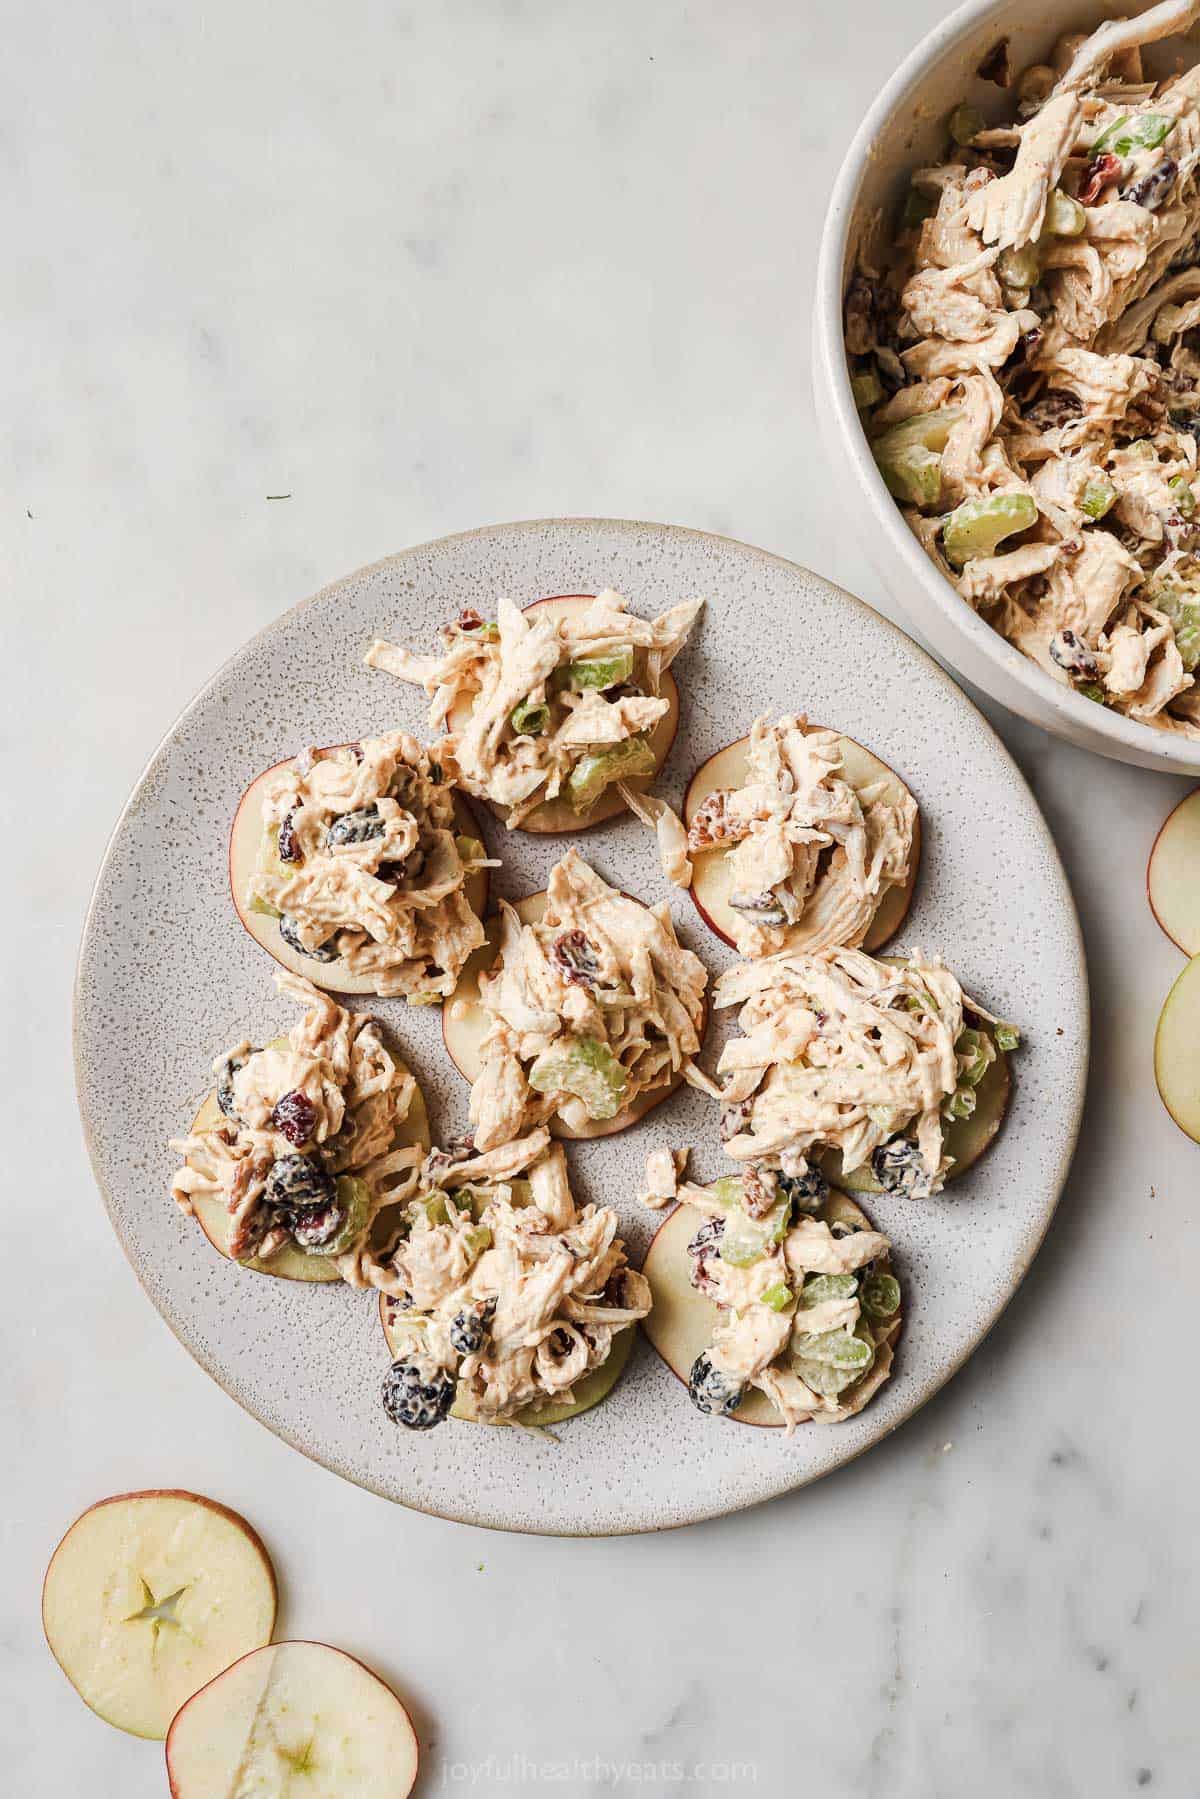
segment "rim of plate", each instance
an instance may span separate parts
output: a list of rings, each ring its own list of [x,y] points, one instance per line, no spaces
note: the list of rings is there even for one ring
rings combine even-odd
[[[109,833],[86,908],[75,964],[71,1002],[71,1037],[77,1108],[93,1177],[118,1243],[143,1293],[174,1338],[226,1396],[273,1435],[314,1463],[385,1500],[429,1517],[512,1534],[585,1539],[654,1533],[728,1516],[801,1490],[839,1471],[907,1424],[953,1379],[988,1336],[1024,1281],[1054,1218],[1074,1157],[1085,1103],[1090,1060],[1090,996],[1084,940],[1074,896],[1054,838],[1024,774],[991,723],[948,672],[909,634],[866,602],[804,564],[729,535],[687,526],[600,516],[572,515],[501,521],[426,540],[362,565],[330,582],[285,609],[232,652],[193,695],[155,745]],[[81,989],[93,943],[101,892],[125,825],[156,776],[159,760],[182,728],[245,657],[283,631],[293,618],[359,580],[471,539],[545,531],[637,533],[668,539],[687,538],[721,546],[816,581],[903,642],[906,651],[971,714],[1007,767],[1041,833],[1045,853],[1059,876],[1079,974],[1075,1025],[1080,1051],[1075,1091],[1048,1180],[1048,1204],[1027,1224],[1021,1242],[1022,1252],[999,1299],[963,1349],[939,1364],[916,1399],[895,1418],[874,1422],[867,1411],[868,1432],[863,1441],[830,1466],[793,1471],[770,1490],[741,1496],[719,1506],[680,1504],[671,1517],[604,1527],[559,1528],[475,1517],[468,1508],[456,1511],[398,1495],[307,1443],[300,1433],[264,1416],[252,1402],[233,1391],[209,1355],[187,1339],[151,1291],[118,1217],[116,1205],[102,1172],[98,1147],[84,1099]]]

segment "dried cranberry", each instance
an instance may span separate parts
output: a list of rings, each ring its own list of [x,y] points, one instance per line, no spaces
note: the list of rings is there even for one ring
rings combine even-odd
[[[458,616],[456,623],[459,630],[464,631],[474,631],[482,628],[484,621],[479,613],[472,608],[464,608]]]
[[[719,1139],[724,1143],[741,1134],[750,1117],[753,1105],[753,1098],[747,1098],[740,1101],[727,1103],[721,1109],[719,1124]]]
[[[1111,153],[1104,153],[1090,161],[1077,197],[1083,205],[1094,204],[1105,187],[1115,182],[1120,176],[1123,170],[1121,159]]]
[[[559,972],[567,983],[590,987],[594,985],[599,971],[599,964],[593,947],[584,933],[577,929],[561,934],[552,945],[552,958]]]
[[[311,1100],[301,1090],[292,1090],[282,1096],[276,1103],[271,1115],[272,1126],[294,1146],[299,1147],[310,1139],[316,1120],[316,1109]]]
[[[299,846],[293,825],[294,811],[289,811],[279,826],[277,845],[279,859],[283,862],[298,862],[301,858]]]
[[[1121,197],[1152,212],[1157,210],[1169,193],[1178,175],[1178,163],[1169,157],[1146,175],[1122,190]]]
[[[1057,429],[1073,421],[1082,414],[1082,404],[1076,396],[1067,391],[1049,391],[1044,397],[1026,409],[1025,422],[1035,430],[1041,432]]]

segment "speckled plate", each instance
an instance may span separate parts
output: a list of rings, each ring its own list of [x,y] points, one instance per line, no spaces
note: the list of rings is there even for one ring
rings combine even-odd
[[[381,1495],[447,1518],[520,1531],[589,1535],[652,1530],[723,1514],[803,1485],[848,1461],[901,1424],[959,1368],[1016,1290],[1046,1230],[1074,1149],[1087,1071],[1088,1001],[1082,946],[1070,890],[1047,827],[1019,772],[984,719],[942,671],[898,629],[812,572],[737,542],[682,529],[618,521],[565,520],[497,526],[421,546],[352,575],[291,610],[242,649],[197,696],[156,752],[120,819],[100,872],[80,951],[75,1024],[79,1099],[94,1169],[117,1233],[150,1298],[181,1341],[231,1396],[303,1453]],[[246,1032],[260,1041],[288,1025],[295,1011],[274,993],[274,965],[239,926],[229,898],[227,827],[242,789],[261,768],[302,747],[424,722],[420,693],[360,666],[365,645],[377,634],[422,647],[465,604],[488,615],[499,591],[518,600],[616,586],[645,615],[698,593],[709,605],[676,669],[683,697],[681,730],[659,789],[678,806],[689,773],[762,711],[801,710],[864,741],[906,778],[921,803],[926,842],[916,901],[899,943],[942,952],[973,995],[1024,1029],[1013,1107],[998,1142],[942,1203],[873,1201],[906,1285],[906,1321],[894,1377],[860,1418],[836,1427],[803,1426],[793,1437],[703,1418],[643,1339],[610,1401],[561,1428],[557,1442],[517,1430],[451,1423],[424,1437],[388,1425],[376,1397],[387,1360],[372,1296],[257,1277],[222,1261],[169,1199],[170,1137],[185,1128],[206,1088],[210,1056]],[[685,1088],[627,1134],[569,1148],[578,1196],[616,1205],[639,1254],[653,1227],[634,1199],[649,1148],[692,1143],[701,1179],[720,1171],[711,1103]],[[438,1137],[464,1128],[467,1091],[443,1051],[438,1011],[356,1000],[386,1017],[423,1084]],[[584,834],[579,845],[606,877],[649,901],[664,893],[651,833],[626,818]],[[488,825],[489,846],[506,860],[496,886],[511,897],[541,887],[563,843]],[[670,897],[683,936],[716,974],[732,958],[682,893]],[[707,1054],[726,1027],[715,1021]]]

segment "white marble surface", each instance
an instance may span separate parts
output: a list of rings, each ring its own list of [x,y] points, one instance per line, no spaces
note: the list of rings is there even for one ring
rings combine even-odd
[[[190,1485],[246,1510],[274,1548],[284,1581],[283,1630],[355,1649],[400,1687],[428,1747],[423,1792],[752,1792],[829,1799],[1198,1793],[1194,1406],[1180,1396],[1190,1367],[1199,1155],[1161,1111],[1150,1070],[1153,1023],[1180,960],[1147,913],[1142,872],[1154,829],[1186,784],[1096,761],[998,717],[1058,833],[1084,916],[1095,999],[1094,1083],[1077,1167],[1050,1238],[1020,1295],[968,1370],[891,1441],[821,1486],[743,1517],[664,1537],[588,1543],[491,1536],[401,1512],[306,1463],[238,1410],[188,1359],[143,1299],[96,1198],[75,1120],[67,1024],[73,957],[92,875],[121,802],[150,750],[201,680],[258,625],[326,580],[405,544],[502,517],[591,512],[664,519],[733,533],[808,563],[878,601],[842,497],[829,489],[809,410],[807,284],[825,193],[858,113],[940,5],[869,0],[851,15],[801,0],[674,5],[375,0],[15,5],[0,66],[0,156],[6,207],[2,456],[5,659],[3,925],[10,1274],[2,1315],[4,1479],[0,1723],[5,1789],[24,1799],[164,1793],[161,1751],[116,1734],[75,1701],[39,1638],[37,1584],[57,1535],[92,1498],[150,1484]],[[997,868],[1020,907],[1021,869]]]

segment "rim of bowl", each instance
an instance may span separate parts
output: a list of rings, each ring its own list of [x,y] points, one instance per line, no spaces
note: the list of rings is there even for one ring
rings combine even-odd
[[[1015,0],[967,0],[919,41],[878,93],[850,143],[834,183],[822,233],[817,272],[815,327],[834,415],[855,472],[900,561],[930,602],[980,653],[1044,707],[1048,706],[1089,736],[1156,758],[1167,771],[1194,774],[1200,769],[1200,743],[1113,712],[1061,684],[1021,652],[966,604],[929,560],[905,522],[867,450],[867,440],[853,403],[842,327],[842,276],[849,232],[864,171],[874,144],[893,115],[917,95],[934,63],[989,21],[1001,22],[1014,8]],[[1131,13],[1146,11],[1153,0],[1132,0]],[[1110,13],[1092,0],[1103,21]],[[989,690],[989,697],[1008,703]]]

